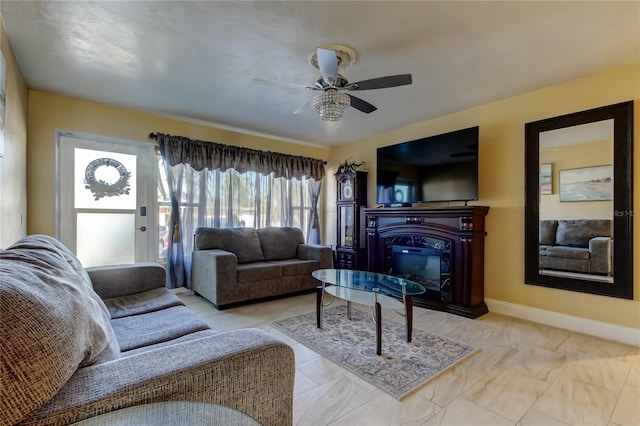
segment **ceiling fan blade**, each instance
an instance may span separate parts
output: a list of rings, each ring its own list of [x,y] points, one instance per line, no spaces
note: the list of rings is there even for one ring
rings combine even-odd
[[[351,87],[347,90],[367,90],[394,87],[412,84],[412,78],[411,74],[402,74],[400,75],[396,75],[376,78],[362,81],[350,84]]]
[[[349,95],[350,97],[350,106],[361,111],[368,114],[376,110],[378,108],[369,103],[361,99],[351,95]]]
[[[314,87],[304,84],[292,82],[276,80],[253,79],[252,82],[258,84],[266,85],[271,86],[276,86],[296,88],[302,88],[314,90],[319,90],[318,88]]]
[[[317,51],[317,58],[318,66],[324,81],[328,84],[331,85],[335,83],[337,79],[338,75],[338,62],[336,52],[333,50],[318,48]]]

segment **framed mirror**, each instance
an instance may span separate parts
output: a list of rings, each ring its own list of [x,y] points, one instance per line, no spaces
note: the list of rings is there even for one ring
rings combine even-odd
[[[633,300],[633,101],[622,103],[532,122],[525,125],[525,283],[529,284],[623,298]]]

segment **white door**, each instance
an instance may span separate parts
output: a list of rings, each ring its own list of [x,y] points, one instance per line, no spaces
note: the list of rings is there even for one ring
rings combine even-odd
[[[58,238],[75,253],[85,267],[112,264],[121,264],[155,260],[158,249],[157,216],[153,195],[156,189],[155,149],[153,145],[136,142],[116,141],[69,133],[60,133],[58,137],[59,167],[58,174],[59,213],[58,218]]]

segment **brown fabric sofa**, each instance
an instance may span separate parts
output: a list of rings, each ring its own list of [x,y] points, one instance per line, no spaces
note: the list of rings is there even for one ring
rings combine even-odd
[[[295,368],[292,348],[262,330],[246,329],[217,334],[176,296],[165,288],[165,271],[161,265],[150,263],[84,269],[73,253],[55,239],[47,236],[28,236],[0,253],[0,424],[59,425],[72,423],[110,411],[148,403],[178,400],[198,401],[221,404],[244,412],[266,425],[292,425],[292,405]]]
[[[540,220],[540,265],[541,269],[548,269],[604,275],[611,275],[612,236],[610,220],[600,219],[584,219],[580,220]]]
[[[331,248],[324,246],[305,244],[301,229],[289,227],[267,227],[258,229],[250,228],[198,228],[195,233],[195,241],[192,262],[192,287],[195,293],[200,295],[212,302],[219,310],[240,302],[293,293],[317,288],[318,283],[310,274],[315,270],[323,268],[331,268],[333,256]]]

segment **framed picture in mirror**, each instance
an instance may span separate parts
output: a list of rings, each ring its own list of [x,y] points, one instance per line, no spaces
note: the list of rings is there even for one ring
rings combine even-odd
[[[545,163],[540,165],[540,195],[548,195],[552,194],[552,163]]]
[[[613,199],[613,165],[606,165],[600,166],[561,170],[559,171],[560,202],[577,201],[601,201]]]

